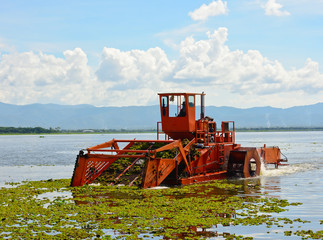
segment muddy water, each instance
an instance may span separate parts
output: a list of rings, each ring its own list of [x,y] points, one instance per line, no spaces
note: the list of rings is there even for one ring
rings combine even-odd
[[[263,194],[270,196],[286,199],[292,202],[300,202],[304,204],[297,206],[291,206],[288,212],[279,213],[278,217],[300,218],[311,222],[294,224],[293,230],[301,229],[322,230],[323,226],[319,223],[323,218],[323,188],[322,184],[323,168],[323,132],[276,132],[246,133],[238,132],[235,141],[243,146],[251,146],[260,147],[265,143],[269,146],[279,146],[284,154],[288,157],[290,165],[276,169],[263,170],[260,177],[252,180],[236,180],[236,184],[241,184],[244,189],[237,194],[241,196],[257,196]],[[32,180],[70,178],[73,170],[75,158],[79,150],[91,146],[116,138],[121,139],[155,139],[155,134],[116,134],[112,135],[106,134],[99,135],[50,135],[42,137],[38,135],[18,136],[0,136],[0,187],[7,182],[18,182],[24,180]],[[228,226],[216,226],[210,229],[196,229],[202,232],[233,232],[258,239],[298,239],[294,236],[290,237],[284,235],[284,231],[291,230],[274,227],[269,229],[263,226],[242,227]],[[261,185],[260,189],[253,186]]]

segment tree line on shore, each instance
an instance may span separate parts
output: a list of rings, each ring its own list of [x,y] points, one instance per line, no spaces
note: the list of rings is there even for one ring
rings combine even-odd
[[[33,134],[50,133],[59,133],[61,129],[57,128],[53,129],[54,128],[45,129],[47,128],[37,127],[0,127],[0,134]]]
[[[45,129],[47,128],[39,127],[0,127],[0,134],[56,134],[61,133],[65,134],[72,133],[135,133],[152,132],[156,132],[156,130],[154,129],[87,129],[69,130],[58,128],[60,127]]]
[[[156,129],[86,129],[72,130],[68,130],[60,129],[59,127],[46,129],[41,127],[0,127],[0,134],[56,134],[60,133],[64,134],[73,133],[139,133],[156,132]],[[260,128],[236,128],[236,131],[244,132],[255,131],[323,131],[323,127],[315,127],[311,128],[299,127],[282,127],[264,128],[258,127]]]

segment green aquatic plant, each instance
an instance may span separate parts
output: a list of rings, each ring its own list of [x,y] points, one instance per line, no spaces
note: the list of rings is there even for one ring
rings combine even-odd
[[[1,231],[0,238],[45,239],[93,239],[97,238],[104,239],[131,239],[150,238],[154,236],[161,236],[171,239],[179,238],[192,239],[199,239],[209,236],[215,236],[213,231],[197,231],[197,228],[206,229],[216,226],[251,226],[255,225],[274,226],[292,225],[296,222],[303,223],[307,222],[299,219],[275,218],[270,214],[286,211],[292,204],[285,200],[265,197],[242,197],[236,194],[243,187],[238,184],[233,184],[226,180],[173,188],[161,189],[141,189],[137,187],[92,185],[88,185],[81,187],[69,187],[69,180],[51,180],[26,182],[13,188],[0,188],[0,225]],[[217,235],[227,239],[252,239],[248,237],[236,235],[232,232],[227,234],[221,233]],[[304,236],[320,236],[321,232],[305,232],[297,231],[292,233]]]
[[[301,236],[303,240],[304,239],[323,239],[323,230],[322,230],[315,232],[312,230],[299,230],[295,232],[294,235]]]
[[[109,185],[120,184],[129,185],[130,183],[135,186],[140,186],[142,182],[143,173],[145,166],[145,162],[147,159],[147,157],[140,159],[129,157],[123,157],[119,158],[108,167],[93,183],[99,183],[105,185]],[[169,143],[161,142],[135,142],[128,150],[148,150],[152,151],[164,146]],[[177,148],[172,149],[163,151],[157,153],[155,157],[157,158],[170,159],[174,159],[179,152]],[[189,142],[189,139],[185,139],[181,141],[184,148]],[[127,170],[119,179],[118,177],[126,168]],[[131,152],[126,154],[130,156],[134,156],[136,154]],[[132,165],[128,170],[127,168]],[[135,162],[135,164],[131,163]]]

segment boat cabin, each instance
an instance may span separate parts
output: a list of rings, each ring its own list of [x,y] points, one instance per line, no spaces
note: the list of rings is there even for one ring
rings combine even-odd
[[[234,135],[234,122],[230,121],[222,122],[221,131],[217,131],[216,121],[215,123],[212,118],[205,116],[205,93],[159,93],[160,103],[161,122],[158,123],[157,128],[157,132],[160,133],[160,123],[163,134],[164,132],[168,138],[175,139],[186,139],[192,140],[195,137],[197,141],[206,145],[213,145],[216,143],[222,142],[233,143],[235,139]],[[199,102],[200,108],[199,118],[197,121],[197,102]]]

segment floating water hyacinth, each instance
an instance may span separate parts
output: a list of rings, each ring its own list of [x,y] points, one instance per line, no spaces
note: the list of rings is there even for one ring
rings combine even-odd
[[[69,180],[42,181],[26,182],[13,188],[1,188],[0,223],[1,230],[0,238],[22,239],[92,239],[97,238],[148,239],[158,236],[168,239],[201,239],[209,237],[221,237],[227,239],[252,239],[252,237],[237,235],[233,232],[227,233],[216,232],[206,230],[214,226],[245,226],[262,225],[270,228],[274,226],[287,228],[299,223],[305,225],[307,221],[300,219],[279,218],[273,217],[271,213],[277,213],[285,211],[290,207],[301,203],[290,203],[286,200],[262,196],[254,197],[240,197],[236,194],[245,186],[230,183],[228,180],[211,182],[183,187],[160,189],[140,189],[136,187],[104,186],[100,185],[94,186],[89,185],[81,187],[69,188]],[[301,236],[305,238],[322,239],[323,235],[322,231],[303,230],[293,231],[284,231],[285,236]]]

